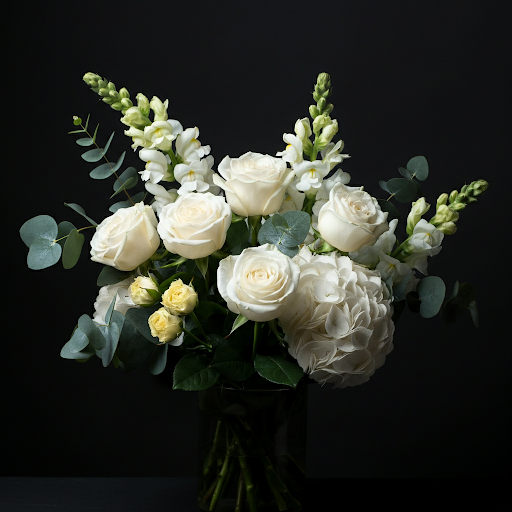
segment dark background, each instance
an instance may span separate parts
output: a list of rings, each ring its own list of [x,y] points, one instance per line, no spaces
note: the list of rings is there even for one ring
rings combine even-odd
[[[72,115],[91,116],[93,126],[100,121],[99,143],[116,130],[111,155],[128,150],[126,165],[143,166],[123,133],[119,114],[98,100],[81,79],[85,72],[94,71],[135,94],[169,98],[169,113],[186,127],[199,126],[201,143],[211,145],[216,164],[227,154],[234,158],[249,150],[273,155],[284,147],[281,134],[293,131],[295,120],[307,116],[317,73],[329,72],[334,89],[332,100],[346,152],[353,156],[341,166],[353,176],[350,185],[362,185],[374,196],[385,197],[377,182],[399,176],[397,169],[417,154],[427,157],[431,173],[422,190],[434,209],[437,196],[481,177],[489,181],[489,190],[461,213],[458,233],[444,239],[442,253],[429,260],[429,274],[442,276],[450,293],[455,280],[471,282],[476,288],[482,326],[476,329],[467,314],[456,324],[444,324],[438,317],[428,320],[406,311],[397,326],[394,351],[366,385],[340,390],[310,385],[308,460],[308,477],[499,477],[510,457],[510,310],[510,19],[506,1],[462,1],[426,2],[361,0],[310,2],[183,2],[39,4],[9,22],[17,36],[8,42],[11,53],[5,54],[3,108],[4,191],[8,199],[2,215],[8,234],[3,243],[3,288],[2,399],[3,425],[1,470],[3,476],[196,476],[197,393],[171,392],[171,372],[155,378],[144,369],[128,374],[110,367],[104,369],[97,357],[84,364],[61,359],[59,353],[81,313],[92,314],[99,266],[89,261],[86,247],[77,266],[65,272],[59,264],[43,271],[30,271],[25,264],[27,250],[18,235],[19,226],[34,215],[45,214],[83,226],[82,219],[62,203],[77,202],[98,222],[109,214],[111,184],[89,179],[90,165],[80,159],[81,148],[74,143]],[[404,222],[400,222],[398,235],[403,239]]]

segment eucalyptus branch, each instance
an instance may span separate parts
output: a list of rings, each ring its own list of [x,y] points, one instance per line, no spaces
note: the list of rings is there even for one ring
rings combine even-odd
[[[86,229],[92,228],[96,228],[97,226],[92,225],[77,229],[77,232],[79,232]],[[69,237],[69,234],[53,241],[55,243],[60,241]]]

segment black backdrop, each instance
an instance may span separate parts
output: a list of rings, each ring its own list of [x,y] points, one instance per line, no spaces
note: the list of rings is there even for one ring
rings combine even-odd
[[[448,326],[438,318],[427,320],[406,311],[397,327],[394,350],[368,384],[340,391],[310,385],[308,460],[309,477],[463,477],[499,475],[510,454],[510,341],[506,327],[510,318],[509,208],[510,186],[510,57],[509,18],[505,2],[467,0],[438,2],[327,1],[319,2],[168,2],[103,4],[46,2],[11,20],[16,36],[8,42],[13,52],[5,56],[3,106],[4,188],[8,206],[2,213],[8,234],[2,245],[4,256],[2,374],[3,425],[2,474],[16,476],[194,476],[196,468],[197,394],[171,391],[171,373],[156,377],[143,370],[125,374],[94,359],[83,365],[58,357],[80,314],[93,312],[99,266],[89,261],[86,249],[76,267],[65,272],[60,264],[43,271],[31,271],[25,266],[26,250],[17,233],[23,222],[40,213],[81,225],[81,218],[62,204],[69,201],[82,205],[93,219],[108,216],[110,185],[92,180],[69,131],[74,114],[100,122],[99,139],[104,140],[115,130],[112,155],[128,149],[126,163],[142,168],[122,131],[119,115],[101,102],[80,79],[86,71],[94,71],[131,91],[170,100],[169,113],[186,127],[198,125],[202,144],[210,144],[217,165],[226,154],[235,157],[249,150],[273,155],[283,148],[282,133],[292,132],[295,120],[306,115],[317,73],[324,71],[332,74],[334,111],[349,158],[341,167],[352,175],[351,185],[362,185],[376,197],[384,197],[377,181],[394,177],[413,155],[426,155],[431,173],[423,188],[428,201],[434,204],[438,194],[479,178],[487,179],[491,186],[479,201],[462,212],[458,233],[444,240],[442,253],[430,260],[429,273],[443,277],[450,291],[456,279],[475,284],[482,326],[475,329],[468,316]]]

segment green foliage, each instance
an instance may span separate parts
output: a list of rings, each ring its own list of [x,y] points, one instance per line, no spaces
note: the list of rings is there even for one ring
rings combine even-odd
[[[156,346],[148,362],[149,368],[150,373],[154,375],[158,375],[164,371],[167,363],[168,349],[168,344],[163,344],[165,345]]]
[[[230,249],[230,253],[234,255],[239,255],[243,250],[249,246],[249,228],[245,222],[232,222],[227,232],[226,239],[226,244]],[[244,220],[242,217],[238,220]]]
[[[295,363],[290,362],[280,355],[272,356],[256,354],[254,366],[259,375],[273,383],[285,385],[295,388],[304,375],[303,370]]]
[[[429,173],[429,169],[427,161],[424,156],[417,156],[412,158],[411,158],[407,164],[407,171],[411,174],[410,179],[415,178],[423,182],[427,178]]]
[[[73,224],[67,221],[64,221],[58,224],[57,240],[63,249],[67,239],[67,237],[70,233],[72,231],[77,229]]]
[[[86,215],[85,211],[82,207],[75,203],[64,203],[64,205],[69,207],[81,215],[89,221],[92,225],[96,226],[98,225],[96,222]]]
[[[244,316],[240,314],[239,314],[233,323],[230,333],[229,332],[230,335],[236,330],[243,325],[249,321],[249,319]]]
[[[253,366],[248,362],[243,359],[241,355],[228,344],[220,344],[216,349],[210,368],[217,370],[225,377],[230,380],[237,381],[247,380],[254,372]]]
[[[123,191],[134,187],[138,182],[138,174],[137,170],[133,167],[128,167],[114,182],[113,186],[114,192],[110,198],[112,198],[119,193]]]
[[[160,343],[159,342],[158,338],[152,336],[148,323],[148,320],[152,313],[153,313],[160,308],[160,304],[149,308],[132,308],[128,309],[126,313],[126,317],[131,323],[138,332],[147,340],[152,343],[156,344]]]
[[[142,366],[148,362],[156,348],[154,343],[144,338],[134,326],[127,315],[124,322],[120,336],[116,352],[118,358],[123,363],[123,367],[126,371],[130,371],[134,369]],[[135,308],[128,310],[131,311]]]
[[[378,202],[383,212],[388,212],[387,222],[388,221],[389,222],[394,219],[396,219],[400,220],[401,216],[400,213],[394,205],[389,201],[381,199],[378,199]]]
[[[25,222],[20,229],[20,236],[29,249],[33,242],[39,239],[55,240],[58,232],[58,227],[56,222],[51,216],[45,215],[39,215]]]
[[[426,158],[422,156],[417,156],[410,159],[406,168],[401,167],[397,170],[404,178],[393,178],[388,181],[379,180],[379,186],[390,195],[387,201],[379,200],[382,211],[389,211],[388,220],[395,218],[400,218],[396,208],[391,208],[388,200],[394,197],[397,201],[404,203],[412,202],[422,195],[422,191],[420,185],[417,180],[424,181],[428,176],[429,170]]]
[[[125,208],[133,206],[132,201],[134,204],[145,200],[146,194],[145,192],[140,192],[131,197],[131,201],[129,200],[122,201],[114,204],[110,206],[109,211],[113,213],[115,213],[118,209],[123,208]]]
[[[75,228],[69,234],[65,242],[63,251],[62,256],[62,261],[64,269],[69,269],[75,266],[79,259],[84,242],[85,238],[84,235],[80,234]]]
[[[59,261],[62,251],[61,246],[54,241],[42,238],[33,242],[30,247],[27,259],[27,264],[30,269],[35,270],[41,270],[53,265]]]
[[[209,388],[216,383],[220,376],[220,372],[216,369],[210,367],[208,357],[194,353],[192,353],[183,357],[175,366],[173,377],[173,389],[180,389],[188,391],[196,391]]]
[[[387,189],[399,202],[406,203],[410,202],[416,199],[417,193],[416,187],[412,181],[408,179],[402,178],[393,178],[387,182]]]
[[[106,345],[106,340],[102,332],[97,325],[88,315],[84,314],[79,318],[78,323],[78,327],[87,337],[92,347],[96,350],[102,350]]]
[[[278,250],[290,257],[295,256],[299,250],[298,246],[304,241],[309,231],[310,225],[310,217],[308,213],[300,211],[289,211],[282,215],[276,214],[272,215],[263,225],[260,230],[258,236],[259,243],[263,245],[268,243],[276,246]]]
[[[417,292],[421,301],[420,308],[420,315],[425,318],[430,318],[436,315],[439,311],[444,301],[446,288],[442,279],[436,276],[429,276],[422,279],[417,286]]]
[[[475,297],[475,291],[473,287],[470,283],[460,283],[456,280],[452,294],[449,300],[444,303],[441,309],[441,317],[445,322],[449,323],[457,321],[464,312],[469,311],[474,325],[477,327],[479,326],[479,317]]]
[[[134,272],[129,272],[121,271],[110,266],[104,266],[99,275],[97,281],[97,286],[102,287],[108,285],[116,284],[126,279],[131,276]]]

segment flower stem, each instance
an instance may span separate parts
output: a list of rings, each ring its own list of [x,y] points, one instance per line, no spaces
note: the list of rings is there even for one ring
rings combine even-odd
[[[227,453],[224,459],[221,470],[219,474],[219,478],[213,494],[211,502],[210,501],[209,511],[214,511],[218,500],[221,494],[225,482],[228,475],[228,470],[232,458],[231,454],[233,450],[233,441],[228,449]],[[228,444],[229,439],[226,439],[226,444]],[[226,430],[226,438],[228,437],[228,433]]]
[[[208,342],[209,342],[209,338],[200,322],[199,321],[194,311],[192,311],[188,314],[190,314],[194,321],[196,325],[199,329],[207,341]],[[208,344],[210,347],[211,349],[211,345]]]
[[[201,340],[185,328],[183,326],[182,329],[185,333],[193,338],[202,345],[204,346],[210,351],[213,349],[212,345]]]
[[[240,472],[238,481],[237,490],[236,503],[234,512],[242,512],[243,510],[245,490],[244,480],[242,471]]]
[[[254,362],[255,358],[258,340],[260,328],[260,322],[255,321],[254,324],[253,346],[252,351],[252,362]]]

